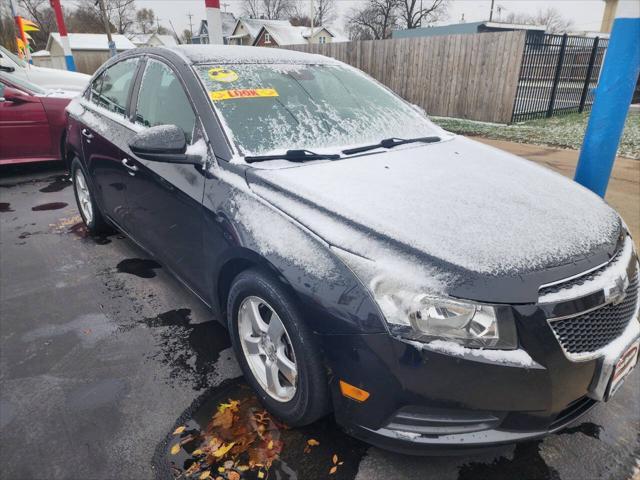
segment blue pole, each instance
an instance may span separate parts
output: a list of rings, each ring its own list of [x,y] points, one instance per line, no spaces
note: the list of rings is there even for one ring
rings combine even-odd
[[[599,82],[595,94],[595,98],[584,139],[575,176],[576,181],[601,196],[605,195],[629,107],[640,70],[640,18],[616,18],[613,24],[612,32]]]

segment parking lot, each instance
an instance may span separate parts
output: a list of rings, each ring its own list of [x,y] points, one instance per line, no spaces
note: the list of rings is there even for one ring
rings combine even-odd
[[[195,297],[127,238],[118,234],[97,238],[86,235],[76,209],[70,182],[56,165],[27,166],[4,168],[0,173],[0,334],[0,458],[3,478],[20,479],[90,478],[115,479],[171,478],[179,475],[183,458],[168,453],[174,429],[180,425],[202,430],[221,402],[252,395],[243,384],[226,332]],[[640,373],[636,370],[610,403],[598,406],[571,428],[541,441],[526,443],[476,457],[409,457],[377,450],[342,434],[329,418],[304,429],[282,429],[279,433],[284,447],[267,478],[448,479],[614,479],[639,478]],[[320,443],[306,454],[304,448],[310,438]],[[330,475],[334,454],[343,463]]]

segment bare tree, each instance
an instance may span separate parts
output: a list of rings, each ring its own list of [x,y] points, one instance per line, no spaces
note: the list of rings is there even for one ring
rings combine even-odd
[[[15,52],[17,51],[17,46],[15,41],[16,33],[14,26],[14,22],[8,2],[0,2],[0,44],[9,50]]]
[[[242,0],[242,7],[243,15],[253,18],[259,18],[275,20],[287,18],[295,13],[295,7],[294,0]]]
[[[135,10],[135,0],[107,0],[106,3],[108,16],[110,21],[116,28],[117,33],[122,34],[130,32],[134,24]]]
[[[79,33],[104,33],[104,24],[97,10],[88,5],[80,5],[74,10],[67,13],[65,21],[68,29],[70,32]]]
[[[336,5],[336,0],[314,0],[314,9],[313,22],[314,26],[318,26],[322,25],[326,26],[331,24],[337,18]],[[292,25],[297,26],[311,26],[311,20],[309,16],[310,13],[308,0],[296,0],[295,7],[289,19]]]
[[[193,43],[192,42],[192,33],[190,29],[184,29],[182,34],[181,39],[182,43],[189,44]]]
[[[383,39],[391,37],[391,30],[398,25],[399,21],[398,12],[399,0],[369,0],[366,6],[360,9],[353,9],[348,16],[346,24],[347,30],[351,39]]]
[[[140,31],[144,34],[152,32],[155,22],[155,14],[152,8],[142,8],[136,12],[136,21],[139,32]]]
[[[261,11],[262,0],[242,0],[242,11],[244,16],[251,18],[260,18],[262,10]]]
[[[438,21],[446,17],[448,4],[448,0],[399,0],[399,12],[403,26],[408,29],[411,29]]]
[[[28,19],[35,22],[39,26],[39,31],[29,32],[32,38],[35,49],[41,49],[45,48],[51,32],[57,31],[57,26],[53,10],[50,8],[48,0],[19,0],[19,7],[22,11],[21,13]]]
[[[541,25],[545,26],[547,33],[566,33],[573,25],[573,20],[564,18],[555,8],[551,7],[544,10],[539,10],[535,15],[531,15],[522,13],[510,13],[505,19],[506,22],[511,23],[515,23]]]
[[[112,33],[117,33],[122,34],[131,32],[134,24],[135,14],[135,0],[105,0],[105,8],[108,20],[111,27]],[[83,0],[79,7],[92,8],[100,18],[101,16],[99,7],[94,0]]]
[[[263,17],[266,19],[285,19],[293,13],[294,9],[294,4],[292,0],[262,0]]]

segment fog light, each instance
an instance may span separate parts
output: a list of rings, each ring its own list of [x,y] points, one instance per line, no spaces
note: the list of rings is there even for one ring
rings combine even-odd
[[[346,397],[355,400],[359,402],[363,402],[367,400],[370,396],[369,392],[363,390],[341,380],[339,381],[341,393]]]

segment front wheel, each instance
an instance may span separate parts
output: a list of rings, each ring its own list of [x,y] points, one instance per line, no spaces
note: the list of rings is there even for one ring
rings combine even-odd
[[[111,230],[96,204],[95,199],[81,163],[78,158],[74,158],[71,164],[71,173],[73,181],[74,192],[78,209],[88,231],[92,234],[105,233]]]
[[[290,426],[302,426],[312,422],[329,412],[329,399],[327,379],[319,348],[313,334],[302,321],[299,311],[292,296],[268,273],[258,269],[250,269],[239,274],[233,282],[228,299],[228,320],[234,349],[246,379],[256,392],[267,409]]]

